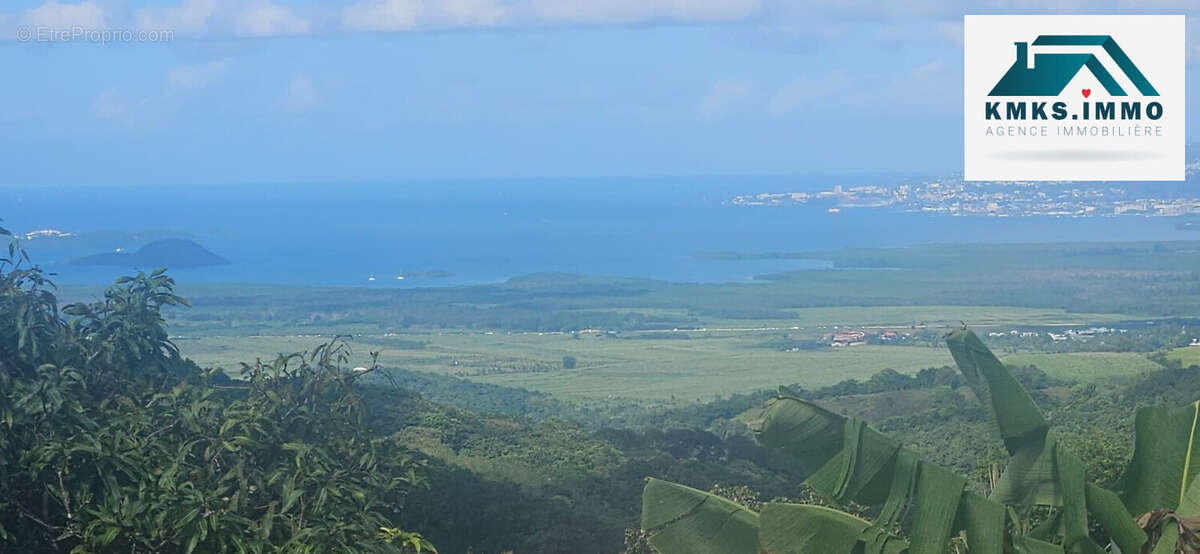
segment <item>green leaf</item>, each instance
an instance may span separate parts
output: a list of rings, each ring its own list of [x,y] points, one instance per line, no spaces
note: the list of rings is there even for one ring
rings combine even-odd
[[[803,467],[811,471],[821,467],[832,457],[841,450],[844,437],[843,423],[845,418],[814,404],[800,401],[794,397],[782,396],[768,399],[766,416],[759,425],[755,435],[760,442],[774,448],[780,448],[799,460]]]
[[[1188,493],[1200,471],[1200,445],[1196,444],[1200,437],[1197,428],[1200,415],[1200,401],[1180,408],[1156,407],[1145,407],[1138,410],[1135,421],[1134,454],[1123,480],[1124,502],[1131,512],[1138,514],[1162,508],[1176,510],[1184,517],[1200,515],[1200,503]]]
[[[759,515],[760,531],[759,551],[782,554],[851,553],[860,542],[873,544],[871,552],[895,554],[905,551],[909,546],[901,539],[872,527],[871,523],[840,511],[821,506],[779,503],[767,503]]]
[[[962,499],[961,512],[970,550],[976,552],[1003,552],[1006,537],[1007,513],[1003,506],[975,494],[965,494]]]
[[[911,553],[943,554],[953,532],[966,528],[969,541],[979,545],[977,552],[1001,552],[987,549],[1010,541],[1004,506],[965,490],[965,479],[941,467],[919,460],[913,452],[899,446],[860,421],[835,414],[799,398],[779,397],[770,402],[757,437],[764,445],[802,456],[810,463],[825,463],[805,481],[817,492],[831,499],[883,506],[871,533],[865,533],[867,522],[854,533],[855,541],[862,539],[864,546],[883,547],[867,539],[878,538],[878,530],[897,521],[905,505],[913,504]],[[783,540],[766,527],[765,519],[760,514],[760,534],[772,548],[783,548]],[[820,443],[824,449],[835,443],[840,450],[818,454],[812,443]],[[850,552],[851,550],[805,550],[805,554]],[[850,541],[849,536],[839,536],[838,541]],[[834,543],[821,543],[831,548]]]
[[[966,479],[934,464],[922,463],[918,473],[916,495],[917,499],[913,515],[913,528],[911,532],[912,554],[944,554],[959,510]],[[971,515],[977,512],[970,512],[963,515]]]
[[[1086,483],[1085,496],[1088,509],[1117,545],[1122,552],[1136,552],[1147,539],[1146,534],[1136,523],[1128,510],[1115,493],[1091,483]]]
[[[973,332],[964,328],[952,332],[946,336],[946,342],[958,367],[977,397],[991,408],[993,419],[1009,452],[1013,454],[1032,442],[1039,440],[1046,435],[1049,426],[1030,395]]]
[[[663,554],[758,554],[758,515],[746,508],[721,497],[688,487],[651,478],[647,482],[643,492],[642,528],[650,532],[650,544]]]

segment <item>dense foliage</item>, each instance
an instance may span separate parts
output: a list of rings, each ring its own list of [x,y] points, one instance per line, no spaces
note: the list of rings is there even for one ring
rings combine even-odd
[[[402,369],[345,371],[347,348],[335,340],[306,353],[245,365],[237,382],[184,361],[168,337],[161,318],[202,328],[233,318],[270,324],[276,318],[310,321],[317,333],[324,322],[375,324],[381,317],[406,324],[543,329],[657,329],[695,325],[701,316],[786,317],[780,306],[824,305],[842,298],[823,287],[784,279],[757,287],[731,286],[714,295],[709,286],[542,275],[494,286],[410,291],[301,291],[285,300],[249,290],[229,298],[201,298],[209,306],[192,318],[169,278],[158,272],[122,280],[100,297],[63,307],[47,277],[14,249],[0,272],[0,551],[322,551],[408,551],[430,548],[423,535],[445,552],[556,552],[612,554],[626,541],[632,553],[648,547],[636,521],[645,476],[668,480],[758,506],[780,498],[818,502],[801,482],[809,470],[755,443],[744,423],[771,393],[738,394],[704,403],[569,402],[541,393]],[[988,414],[957,371],[943,366],[908,375],[887,369],[866,380],[786,393],[862,418],[910,447],[919,456],[964,474],[968,491],[989,493],[1005,455],[1003,442],[989,434]],[[1035,368],[1011,368],[1097,484],[1114,488],[1133,450],[1130,406],[1189,403],[1200,386],[1200,372],[1170,368],[1118,386],[1079,385],[1050,378]],[[1183,320],[1112,338],[1142,341],[1130,349],[1147,351],[1180,341]],[[869,270],[856,297],[868,305],[902,300]],[[686,339],[683,333],[614,334],[608,340]],[[387,348],[427,349],[426,341],[393,339]],[[627,310],[603,310],[615,300],[632,306]],[[1056,305],[1048,296],[1035,304]]]
[[[354,381],[362,374],[341,370],[348,353],[345,345],[334,340],[310,352],[243,366],[244,380],[233,382],[218,372],[202,370],[183,360],[163,329],[162,308],[187,303],[173,292],[175,283],[161,271],[121,279],[94,302],[71,304],[60,310],[50,281],[14,244],[0,261],[0,549],[17,552],[397,552],[433,550],[427,540],[401,529],[407,493],[425,483],[423,465],[396,435],[372,433]]]
[[[644,491],[642,525],[650,545],[665,553],[847,552],[944,553],[958,533],[971,551],[1005,553],[1099,553],[1104,551],[1186,553],[1200,552],[1200,451],[1197,430],[1200,400],[1177,407],[1143,407],[1136,412],[1133,454],[1114,492],[1089,480],[1082,457],[1071,448],[1069,438],[1080,438],[1069,430],[1053,429],[1027,390],[975,335],[964,328],[948,334],[946,341],[972,394],[986,407],[1007,454],[1004,467],[992,480],[986,497],[970,489],[967,478],[932,463],[856,418],[843,416],[811,402],[785,394],[771,399],[755,434],[761,443],[790,455],[811,472],[805,482],[827,500],[840,504],[852,502],[876,507],[869,518],[813,504],[782,501],[754,504],[656,479],[649,480]]]

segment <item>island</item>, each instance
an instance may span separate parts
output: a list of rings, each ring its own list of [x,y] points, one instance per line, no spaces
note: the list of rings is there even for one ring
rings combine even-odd
[[[195,268],[230,264],[228,260],[208,250],[194,241],[178,238],[170,238],[149,243],[134,252],[112,252],[95,254],[71,260],[68,264],[78,266],[164,267],[177,268]]]

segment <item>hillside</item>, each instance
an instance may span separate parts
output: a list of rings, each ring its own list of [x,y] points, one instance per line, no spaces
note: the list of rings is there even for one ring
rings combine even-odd
[[[178,238],[170,238],[149,243],[134,252],[113,252],[96,254],[74,259],[69,262],[71,265],[82,266],[159,267],[182,268],[189,268],[225,265],[231,263],[224,258],[213,253],[194,241]]]

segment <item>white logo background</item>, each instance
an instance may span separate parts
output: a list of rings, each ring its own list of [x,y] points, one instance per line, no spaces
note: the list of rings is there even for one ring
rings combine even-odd
[[[1184,16],[967,16],[965,20],[965,127],[964,177],[968,180],[1183,180],[1185,175],[1185,65]],[[1037,53],[1068,52],[1093,52],[1128,95],[1112,97],[1086,67],[1079,71],[1058,97],[991,97],[987,96],[1017,59],[1017,42],[1027,42],[1031,62]],[[1100,46],[1033,46],[1038,35],[1111,35],[1160,95],[1143,97]],[[1063,120],[1004,119],[1006,102],[1047,102],[1047,116],[1053,102],[1065,102],[1069,115]],[[1119,118],[1110,120],[1082,119],[1083,103],[1115,101]],[[1141,102],[1141,120],[1119,120],[1121,102]],[[1145,116],[1146,104],[1159,101],[1163,108],[1162,118],[1153,121]],[[986,119],[986,102],[1000,102],[1000,119]],[[1072,128],[1072,136],[1064,136],[1063,127]],[[1085,99],[1081,90],[1090,88],[1090,96]],[[1085,136],[1077,136],[1079,126],[1085,128]]]

